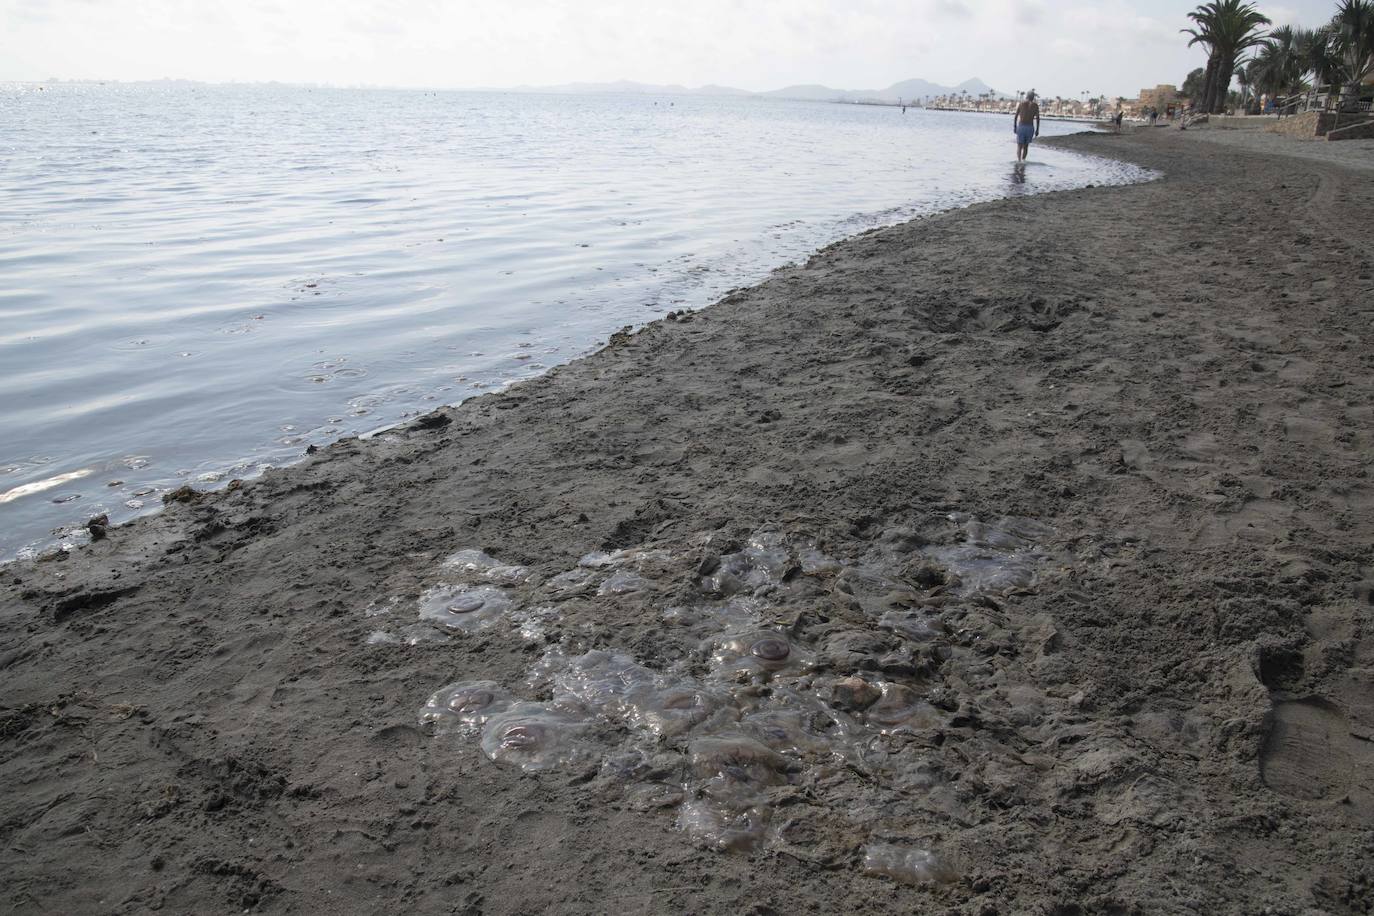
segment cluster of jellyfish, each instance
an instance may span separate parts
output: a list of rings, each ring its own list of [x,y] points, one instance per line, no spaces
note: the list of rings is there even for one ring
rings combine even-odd
[[[418,715],[428,733],[476,740],[489,760],[529,772],[606,772],[629,784],[643,808],[675,811],[676,825],[703,846],[744,851],[768,843],[779,789],[803,781],[814,787],[834,771],[881,769],[886,739],[941,727],[951,713],[929,702],[920,677],[889,674],[892,666],[838,672],[799,627],[783,625],[789,597],[822,582],[851,600],[873,627],[914,646],[938,644],[946,633],[938,615],[928,607],[895,607],[883,597],[902,587],[896,570],[917,561],[935,573],[943,599],[957,601],[1027,589],[1056,557],[1041,546],[1051,529],[1027,519],[1003,519],[992,525],[951,515],[962,530],[961,543],[917,547],[900,535],[882,540],[860,558],[844,562],[774,531],[759,531],[727,552],[713,552],[706,537],[680,553],[657,546],[588,554],[574,567],[540,582],[529,567],[505,564],[477,549],[460,550],[443,561],[437,583],[412,600],[418,619],[396,632],[376,630],[368,642],[418,644],[503,626],[544,650],[521,683],[505,685],[482,679],[449,684],[430,695]],[[655,608],[662,639],[677,649],[646,664],[625,647],[576,648],[577,639],[547,639],[546,627],[561,617],[560,605],[574,596],[604,605],[624,601]],[[952,880],[953,870],[928,848],[876,838],[863,849],[862,869],[906,883]],[[391,614],[409,601],[393,597],[368,608],[371,615]],[[664,592],[680,600],[657,604]]]

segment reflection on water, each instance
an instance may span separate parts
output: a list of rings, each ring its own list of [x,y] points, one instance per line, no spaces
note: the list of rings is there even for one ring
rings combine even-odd
[[[677,98],[671,107],[644,96],[572,96],[226,87],[0,86],[5,155],[0,158],[0,274],[0,360],[9,397],[0,403],[0,511],[0,558],[50,537],[53,530],[107,511],[115,521],[156,506],[160,489],[245,477],[300,456],[307,445],[378,427],[530,376],[588,350],[613,329],[712,300],[842,236],[916,215],[1009,194],[1003,162],[1012,153],[998,119],[976,115],[753,99]],[[1033,190],[1137,179],[1137,170],[1043,149]],[[42,482],[89,468],[88,477],[64,479],[57,503]]]
[[[1019,161],[1014,164],[1010,178],[1010,183],[1015,186],[1024,186],[1026,183],[1026,163]]]

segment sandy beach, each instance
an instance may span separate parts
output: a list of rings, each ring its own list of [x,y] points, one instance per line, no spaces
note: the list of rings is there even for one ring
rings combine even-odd
[[[1374,187],[1360,164],[1368,145],[1312,160],[1161,128],[1054,142],[1161,170],[1158,182],[1003,200],[856,236],[702,311],[619,335],[595,355],[368,440],[344,440],[257,480],[182,499],[81,549],[3,568],[0,641],[4,907],[8,912],[653,913],[1365,913],[1374,908],[1374,379],[1367,327],[1374,309]]]

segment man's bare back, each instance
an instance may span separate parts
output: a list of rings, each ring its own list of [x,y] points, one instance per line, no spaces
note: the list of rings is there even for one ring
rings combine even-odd
[[[1017,141],[1017,162],[1023,162],[1028,156],[1030,143],[1037,137],[1040,129],[1040,110],[1036,98],[1035,91],[1031,91],[1017,107],[1013,122],[1013,128]]]

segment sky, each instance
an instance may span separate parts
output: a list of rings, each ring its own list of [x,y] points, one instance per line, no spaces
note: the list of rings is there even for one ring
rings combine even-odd
[[[1165,0],[690,0],[74,0],[0,0],[0,80],[100,79],[128,81],[167,78],[223,82],[271,81],[446,88],[504,87],[622,79],[694,86],[711,83],[761,91],[804,82],[846,89],[880,89],[910,77],[951,85],[976,77],[1004,92],[1034,88],[1047,95],[1136,95],[1142,87],[1180,82],[1205,56],[1179,33],[1196,3]],[[1336,0],[1284,0],[1256,4],[1278,23],[1316,25],[1330,18]]]

